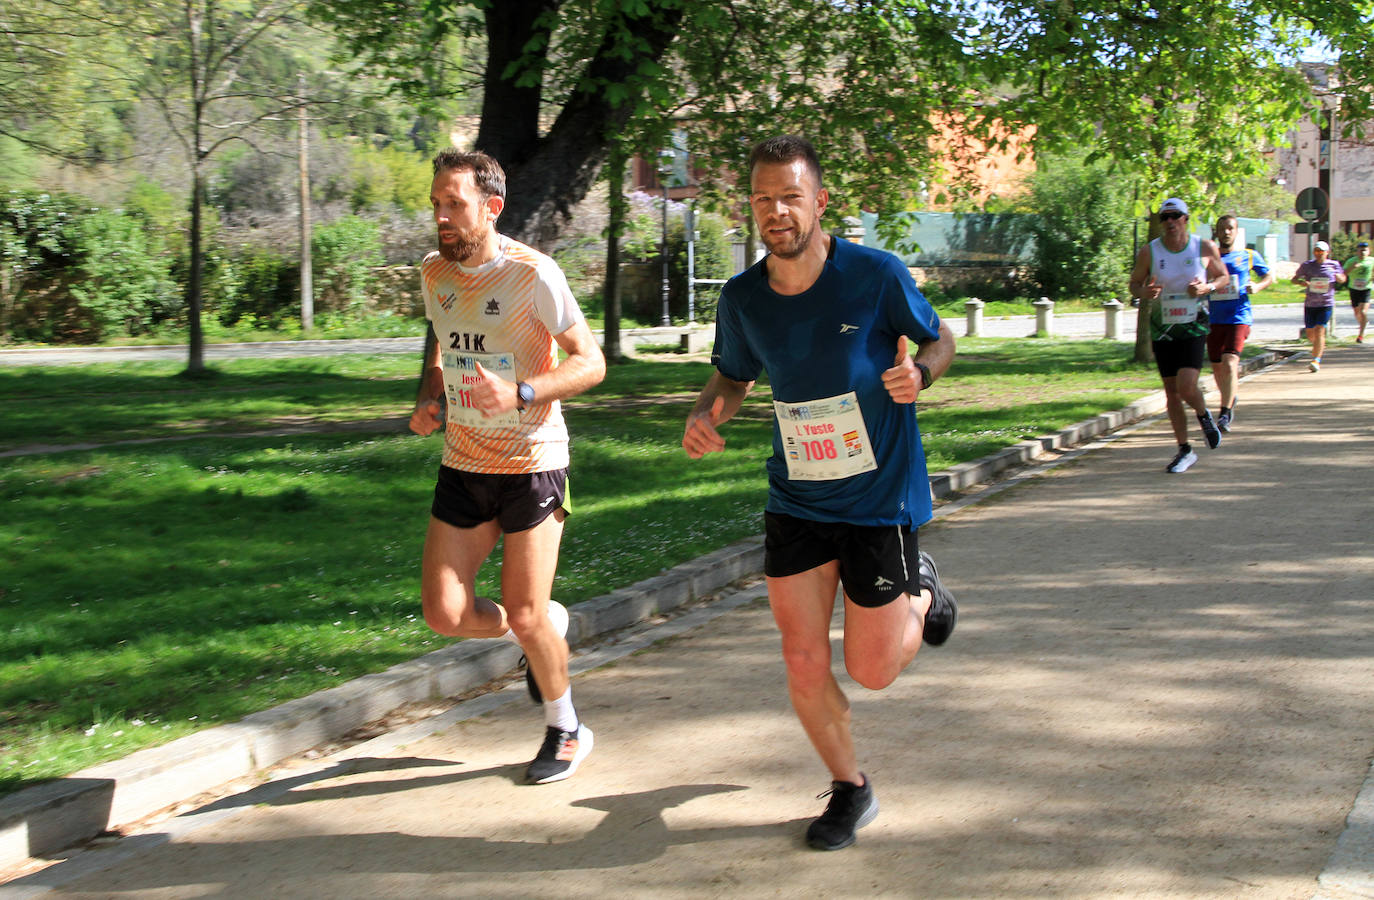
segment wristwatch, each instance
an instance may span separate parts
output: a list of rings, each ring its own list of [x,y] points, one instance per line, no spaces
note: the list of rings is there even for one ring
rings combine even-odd
[[[933,378],[930,370],[924,363],[913,361],[914,366],[921,371],[922,385],[924,389],[929,388],[933,383]]]
[[[535,397],[534,389],[527,383],[523,382],[518,382],[517,387],[518,402],[517,409],[522,410],[533,404]]]

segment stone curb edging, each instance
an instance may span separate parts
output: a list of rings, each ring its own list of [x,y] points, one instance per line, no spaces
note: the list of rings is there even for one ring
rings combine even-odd
[[[510,643],[495,641],[462,641],[415,659],[223,725],[16,793],[0,801],[0,866],[16,865],[30,858],[45,858],[120,825],[130,823],[340,737],[408,703],[454,696],[492,680],[516,667],[521,651]],[[634,584],[570,607],[569,643],[576,646],[710,595],[734,581],[762,571],[763,537],[756,535]],[[1161,411],[1166,403],[1160,390],[1117,410],[1079,422],[1053,434],[1025,441],[981,459],[957,465],[930,476],[932,494],[939,500],[1056,449],[1069,447]],[[1274,364],[1283,356],[1271,351],[1242,362],[1243,374]]]

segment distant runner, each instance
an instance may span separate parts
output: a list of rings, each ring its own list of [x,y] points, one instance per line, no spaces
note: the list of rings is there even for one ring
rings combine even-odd
[[[1325,330],[1330,321],[1334,308],[1334,295],[1337,285],[1345,282],[1347,278],[1341,264],[1328,258],[1330,248],[1326,241],[1319,241],[1314,245],[1313,258],[1301,263],[1292,279],[1292,283],[1306,287],[1304,307],[1304,327],[1312,348],[1312,358],[1309,364],[1309,372],[1319,372],[1325,345]]]
[[[1198,460],[1189,441],[1184,401],[1194,410],[1208,447],[1214,449],[1221,443],[1221,433],[1205,403],[1198,381],[1210,323],[1203,298],[1230,285],[1230,279],[1213,242],[1190,234],[1188,207],[1180,198],[1169,198],[1161,205],[1159,216],[1165,234],[1139,248],[1129,284],[1132,296],[1148,302],[1153,350],[1164,389],[1170,422],[1179,450],[1165,470],[1170,473],[1183,473]]]
[[[1370,254],[1368,242],[1362,241],[1356,245],[1356,254],[1343,264],[1349,281],[1349,292],[1353,312],[1359,327],[1355,343],[1363,343],[1367,321],[1367,315],[1371,286],[1374,282],[1374,258]]]
[[[1273,284],[1275,276],[1259,253],[1242,245],[1235,247],[1235,240],[1239,232],[1237,216],[1224,214],[1217,222],[1214,231],[1222,262],[1231,276],[1231,284],[1225,291],[1215,294],[1209,299],[1208,310],[1210,329],[1207,340],[1208,357],[1220,395],[1220,410],[1215,422],[1222,433],[1229,433],[1235,414],[1234,410],[1240,369],[1240,356],[1251,329],[1253,317],[1250,296]],[[1251,281],[1251,271],[1260,277],[1260,281]]]

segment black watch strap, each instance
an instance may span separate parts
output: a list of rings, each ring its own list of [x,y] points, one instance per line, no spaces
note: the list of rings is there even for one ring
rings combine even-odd
[[[923,389],[931,387],[933,383],[933,378],[929,368],[923,363],[914,361],[915,367],[919,369],[921,373]]]

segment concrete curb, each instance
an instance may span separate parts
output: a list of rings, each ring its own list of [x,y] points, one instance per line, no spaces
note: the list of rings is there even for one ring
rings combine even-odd
[[[463,641],[399,665],[190,736],[14,794],[0,801],[0,866],[16,865],[32,857],[45,858],[123,824],[128,824],[342,736],[407,703],[456,696],[508,672],[518,663],[519,648],[502,641]],[[574,647],[710,595],[734,581],[762,571],[763,537],[756,535],[647,579],[571,607],[568,640]],[[1155,392],[1119,410],[1076,423],[1057,433],[1025,441],[983,459],[958,465],[930,477],[932,493],[940,499],[1055,450],[1078,444],[1164,409],[1163,392]],[[1270,351],[1246,361],[1242,369],[1248,373],[1276,363],[1283,355]]]

